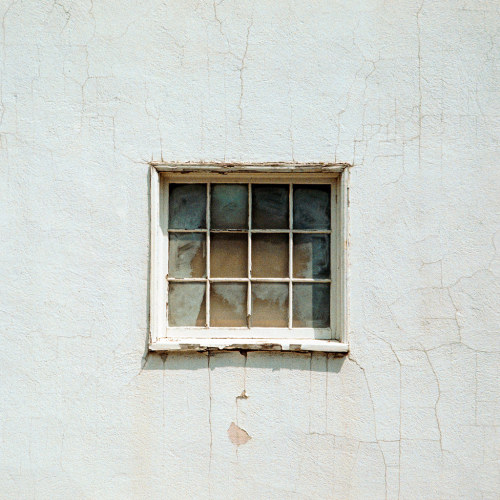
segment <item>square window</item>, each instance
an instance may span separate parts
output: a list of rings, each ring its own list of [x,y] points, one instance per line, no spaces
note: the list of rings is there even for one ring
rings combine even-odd
[[[348,351],[345,336],[346,309],[345,276],[347,173],[346,165],[208,165],[185,165],[161,163],[152,165],[151,173],[152,213],[151,338],[150,349],[157,350],[260,349],[341,352]]]

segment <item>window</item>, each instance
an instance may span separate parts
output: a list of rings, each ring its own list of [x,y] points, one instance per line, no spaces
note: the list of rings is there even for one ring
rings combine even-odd
[[[347,174],[346,165],[293,165],[277,164],[228,165],[174,164],[156,163],[151,167],[151,333],[150,350],[263,349],[346,352],[346,278],[345,273]]]

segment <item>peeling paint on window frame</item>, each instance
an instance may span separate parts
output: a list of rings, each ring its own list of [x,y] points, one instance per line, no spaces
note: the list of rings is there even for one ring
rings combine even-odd
[[[225,163],[157,162],[151,161],[150,166],[150,221],[151,225],[150,299],[149,312],[150,316],[149,349],[155,351],[255,350],[347,353],[349,349],[347,336],[348,326],[348,203],[349,163]],[[213,328],[189,327],[167,328],[166,319],[166,309],[165,278],[163,270],[163,253],[169,249],[165,247],[164,207],[165,201],[161,194],[161,184],[165,179],[186,182],[222,182],[229,183],[234,180],[255,183],[284,181],[305,184],[327,179],[335,184],[335,207],[330,207],[335,217],[336,272],[335,281],[335,296],[331,298],[335,319],[334,338],[315,339],[311,331],[304,335],[305,331],[315,329],[256,328],[246,329],[247,335],[243,337],[244,333],[241,328]]]

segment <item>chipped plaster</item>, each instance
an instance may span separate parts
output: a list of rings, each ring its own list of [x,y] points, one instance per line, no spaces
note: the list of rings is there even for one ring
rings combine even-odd
[[[12,0],[1,5],[0,146],[1,253],[0,360],[0,492],[7,498],[206,498],[497,499],[499,489],[499,276],[497,40],[498,1],[313,2],[299,1],[95,2]],[[350,351],[347,358],[325,353],[231,352],[148,354],[148,161],[200,162],[343,162],[352,164],[350,190]],[[252,438],[236,447],[227,436],[232,422]]]

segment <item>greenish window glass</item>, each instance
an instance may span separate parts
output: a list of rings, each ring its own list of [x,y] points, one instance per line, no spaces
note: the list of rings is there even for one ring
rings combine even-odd
[[[171,184],[169,196],[169,229],[199,229],[206,228],[206,184]]]

